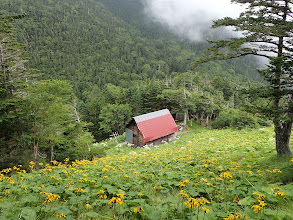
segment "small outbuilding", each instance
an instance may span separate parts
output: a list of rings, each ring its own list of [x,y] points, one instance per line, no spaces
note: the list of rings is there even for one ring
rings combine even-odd
[[[151,144],[158,145],[162,143],[163,140],[167,142],[175,138],[175,133],[178,129],[178,128],[171,114],[168,109],[164,109],[158,111],[145,114],[139,116],[133,117],[129,124],[126,127],[126,141],[137,146],[141,147],[147,144]]]

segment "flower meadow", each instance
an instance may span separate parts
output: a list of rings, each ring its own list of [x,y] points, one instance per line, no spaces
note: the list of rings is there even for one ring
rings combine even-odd
[[[192,130],[188,133],[181,134],[175,141],[164,145],[139,149],[119,145],[109,150],[107,156],[91,160],[73,161],[67,159],[61,162],[53,161],[49,164],[31,162],[28,170],[24,170],[21,165],[0,171],[0,219],[24,219],[28,220],[39,219],[124,219],[220,219],[230,220],[237,219],[292,219],[293,213],[293,189],[292,178],[293,158],[277,159],[275,155],[273,132],[271,128],[252,130],[212,130],[200,128],[200,131]]]

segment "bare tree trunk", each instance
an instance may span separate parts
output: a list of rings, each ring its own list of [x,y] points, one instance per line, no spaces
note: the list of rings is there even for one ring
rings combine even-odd
[[[6,71],[5,60],[4,51],[5,51],[4,47],[4,43],[3,42],[5,41],[5,37],[1,42],[1,48],[0,52],[1,56],[0,62],[1,60],[1,67],[3,74],[3,80],[6,91],[7,89],[7,85],[6,80],[7,82]]]
[[[204,116],[203,112],[201,112],[200,119],[200,124],[202,124],[202,121]]]
[[[77,104],[75,100],[74,100],[72,104],[72,105],[74,109],[74,114],[73,114],[75,117],[76,121],[80,123],[80,117],[77,111]]]
[[[199,115],[197,111],[195,115],[196,121],[199,121]]]
[[[187,120],[188,112],[189,111],[185,110],[184,115],[184,126],[186,126]],[[185,80],[184,83],[184,100],[186,104],[186,99],[187,99],[186,95],[185,84]]]
[[[41,121],[41,122],[38,134],[37,142],[35,144],[35,137],[34,140],[34,153],[33,157],[35,163],[36,161],[37,156],[38,152],[38,146],[40,139],[41,134],[43,126],[44,119],[47,113],[47,111],[44,111],[43,114]],[[34,128],[34,136],[35,134],[35,126]]]
[[[33,142],[34,148],[33,157],[35,163],[36,161],[37,154],[36,139],[35,135],[36,133],[36,126],[34,121],[33,126],[34,126],[33,137]]]
[[[54,159],[53,146],[51,143],[51,150],[50,161],[53,161]]]
[[[184,113],[184,126],[186,126],[187,121],[187,117],[188,113],[186,110]]]
[[[278,156],[283,155],[292,155],[292,153],[290,149],[290,139],[292,127],[292,121],[288,121],[284,122],[274,122],[276,138],[276,149]]]

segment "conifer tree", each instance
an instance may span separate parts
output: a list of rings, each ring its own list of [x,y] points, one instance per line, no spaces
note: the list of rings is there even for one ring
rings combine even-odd
[[[250,55],[268,58],[269,64],[265,70],[260,71],[269,83],[268,87],[258,89],[253,91],[254,95],[269,99],[270,101],[267,107],[262,108],[262,112],[271,118],[274,124],[276,137],[276,149],[278,155],[292,154],[289,146],[293,117],[293,71],[293,20],[293,0],[231,0],[236,3],[246,4],[247,8],[239,17],[235,19],[228,17],[214,21],[213,28],[228,26],[234,27],[235,31],[239,31],[241,36],[226,40],[214,41],[212,46],[208,51],[210,54],[197,60],[194,64],[196,65],[213,60],[222,60],[235,58]]]
[[[24,101],[23,97],[25,92],[23,89],[25,85],[24,79],[27,75],[23,65],[25,61],[21,58],[22,50],[22,45],[16,42],[13,36],[12,27],[12,22],[16,19],[20,18],[22,16],[8,16],[4,17],[0,17],[0,146],[12,147],[16,145],[15,141],[11,141],[16,139],[15,137],[19,136],[23,127],[21,125],[21,116],[23,112],[21,107]]]

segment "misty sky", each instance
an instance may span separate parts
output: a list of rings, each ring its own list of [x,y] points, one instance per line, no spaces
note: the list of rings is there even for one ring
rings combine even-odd
[[[230,3],[230,0],[145,0],[145,4],[146,6],[145,10],[147,14],[151,19],[167,26],[176,33],[183,36],[195,41],[202,41],[204,33],[207,32],[213,20],[224,17],[237,17],[244,8],[238,4],[234,4]]]

